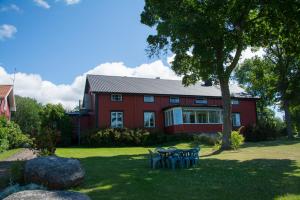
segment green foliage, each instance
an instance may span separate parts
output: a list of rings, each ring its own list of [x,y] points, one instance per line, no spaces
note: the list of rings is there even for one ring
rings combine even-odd
[[[231,147],[235,150],[236,150],[243,144],[245,139],[244,136],[237,131],[232,131],[231,136]]]
[[[15,95],[16,107],[16,112],[12,112],[12,120],[16,122],[20,127],[22,131],[22,132],[32,135],[37,134],[40,128],[41,122],[39,114],[41,110],[42,106],[34,99],[27,97],[23,97]]]
[[[201,144],[214,145],[220,142],[221,139],[220,134],[220,133],[216,134],[197,134],[193,135],[193,142],[196,144]]]
[[[9,147],[10,149],[15,148],[29,146],[30,146],[32,142],[28,135],[23,134],[19,126],[15,123],[11,121],[9,121],[4,117],[0,117],[0,152],[1,150],[3,151],[8,149]]]
[[[277,123],[275,120],[273,123],[269,121],[261,121],[255,125],[249,125],[241,128],[240,132],[244,135],[246,141],[249,142],[257,142],[261,141],[274,140],[282,136],[286,133],[285,128],[285,127],[282,121],[278,120]]]
[[[34,139],[33,140],[33,144],[32,149],[36,151],[37,151],[38,155],[41,156],[48,156],[53,155],[55,154],[57,142],[59,138],[59,132],[54,129],[52,129],[45,127],[47,128],[42,129],[42,131],[40,134],[36,135]]]
[[[59,132],[60,134],[59,140],[58,143],[65,146],[70,144],[71,143],[72,135],[72,125],[70,117],[67,115],[64,109],[61,104],[53,105],[55,104],[48,104],[44,106],[43,107],[40,113],[41,123],[41,125],[42,129],[47,128],[55,130],[55,132]]]
[[[161,132],[150,132],[146,130],[140,129],[116,128],[115,129],[111,128],[106,128],[108,129],[92,130],[88,131],[82,135],[82,144],[92,146],[136,146],[153,145],[157,145],[168,142],[172,142],[193,141],[193,134],[180,134],[168,135]]]
[[[147,138],[150,134],[148,131],[140,129],[114,128],[116,129],[110,128],[90,132],[84,135],[83,142],[93,146],[121,146],[128,145],[137,146],[145,143],[147,139]]]
[[[1,153],[9,149],[9,142],[7,138],[7,135],[1,131],[1,128],[0,131],[0,153]]]

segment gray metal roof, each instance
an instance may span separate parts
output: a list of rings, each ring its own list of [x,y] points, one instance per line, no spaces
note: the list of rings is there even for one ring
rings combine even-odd
[[[153,79],[149,78],[125,77],[117,76],[93,75],[87,75],[87,80],[90,86],[90,91],[93,92],[116,93],[146,94],[172,95],[197,96],[202,96],[221,97],[221,91],[218,85],[209,86],[205,86],[200,83],[186,87],[182,84],[183,83],[179,80]],[[244,98],[253,98],[253,97],[245,93],[243,89],[235,85],[230,85],[231,96],[235,97]]]

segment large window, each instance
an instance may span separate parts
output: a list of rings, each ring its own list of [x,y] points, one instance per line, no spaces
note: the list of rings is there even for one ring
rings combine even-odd
[[[144,102],[149,103],[155,102],[154,101],[154,96],[145,95],[144,98]]]
[[[155,113],[153,112],[144,112],[144,127],[147,128],[154,128],[155,126]]]
[[[241,126],[240,117],[240,113],[232,113],[232,125],[235,126]]]
[[[170,98],[170,103],[175,104],[181,103],[180,102],[180,101],[179,97],[175,97],[173,96],[171,97]]]
[[[203,110],[197,109],[191,110],[187,109],[183,109],[183,123],[190,124],[218,124],[222,123],[222,119],[221,121],[222,115],[221,110],[207,110],[201,109]]]
[[[165,126],[168,126],[182,124],[222,124],[222,110],[220,109],[204,108],[189,108],[175,107],[177,108],[172,108],[165,111]]]
[[[122,101],[122,95],[120,94],[112,94],[111,97],[111,101]]]
[[[111,127],[114,128],[122,128],[123,126],[123,112],[111,112]]]

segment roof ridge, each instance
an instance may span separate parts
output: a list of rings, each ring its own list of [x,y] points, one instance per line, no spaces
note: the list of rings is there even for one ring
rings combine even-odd
[[[156,77],[152,78],[142,77],[129,76],[125,76],[111,75],[107,75],[91,74],[87,74],[87,76],[98,76],[109,77],[113,77],[128,78],[141,79],[145,79],[149,80],[147,79],[154,80],[160,80],[175,81],[183,81],[178,79],[173,79],[159,78],[161,77],[157,78]]]

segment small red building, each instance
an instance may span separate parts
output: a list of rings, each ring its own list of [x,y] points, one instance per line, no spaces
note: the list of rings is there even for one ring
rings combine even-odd
[[[209,133],[222,132],[222,104],[220,87],[216,85],[198,83],[185,88],[179,80],[167,80],[158,78],[154,79],[128,77],[93,75],[87,75],[84,95],[83,106],[84,114],[81,118],[81,129],[117,127],[138,128],[148,129],[152,131],[162,131],[168,133]],[[242,89],[236,86],[231,86],[233,127],[236,128],[250,124],[255,124],[257,119],[256,112],[256,99],[243,92]]]
[[[0,116],[4,116],[8,119],[10,119],[12,110],[13,111],[16,111],[14,95],[13,90],[13,86],[11,85],[0,85]]]

